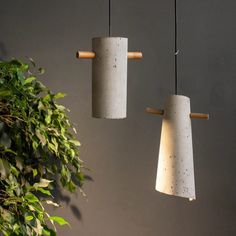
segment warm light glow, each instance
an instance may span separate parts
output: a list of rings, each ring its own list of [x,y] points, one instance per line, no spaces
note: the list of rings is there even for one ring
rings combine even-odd
[[[173,95],[168,98],[166,103],[162,126],[160,146],[159,155],[157,176],[156,183],[156,190],[166,194],[182,197],[188,198],[192,200],[196,198],[195,193],[194,170],[193,159],[192,138],[190,114],[190,100],[188,97],[177,95]]]

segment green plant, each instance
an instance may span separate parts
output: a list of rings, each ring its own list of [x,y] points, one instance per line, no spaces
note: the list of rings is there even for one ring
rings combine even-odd
[[[84,178],[82,170],[84,163],[80,160],[78,147],[80,144],[72,133],[72,129],[76,134],[76,130],[69,120],[64,106],[60,105],[55,101],[59,98],[63,98],[65,94],[61,93],[54,94],[41,83],[29,69],[29,65],[17,60],[7,61],[0,61],[0,175],[0,231],[5,235],[56,235],[56,228],[54,224],[56,222],[62,226],[69,223],[61,217],[57,216],[49,216],[43,205],[46,204],[59,205],[53,201],[53,190],[59,185],[71,192],[75,192],[77,185],[82,192],[81,188]],[[35,63],[31,60],[34,67]]]

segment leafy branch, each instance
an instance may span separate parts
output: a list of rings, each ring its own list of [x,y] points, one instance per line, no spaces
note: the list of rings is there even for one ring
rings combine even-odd
[[[52,236],[56,235],[56,228],[54,222],[60,225],[68,225],[69,223],[61,217],[57,216],[50,216],[45,210],[44,205],[47,204],[58,207],[59,206],[53,199],[53,190],[59,185],[71,192],[76,192],[77,186],[83,195],[82,185],[84,180],[83,168],[83,162],[79,157],[79,149],[80,143],[75,136],[76,132],[75,128],[69,120],[65,107],[57,103],[57,99],[62,98],[66,95],[62,93],[53,93],[41,83],[33,73],[29,69],[29,65],[17,60],[0,62],[0,232],[7,236],[14,235],[45,235]],[[34,61],[30,59],[31,63],[35,67]],[[44,72],[41,68],[39,72]],[[51,223],[52,228],[48,227]]]

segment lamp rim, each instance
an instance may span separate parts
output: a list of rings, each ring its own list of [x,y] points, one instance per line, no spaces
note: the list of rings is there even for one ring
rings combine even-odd
[[[106,36],[103,36],[99,37],[93,37],[92,40],[103,39],[124,39],[128,40],[128,38],[127,37],[123,37],[115,36],[116,37],[112,36],[110,37]]]

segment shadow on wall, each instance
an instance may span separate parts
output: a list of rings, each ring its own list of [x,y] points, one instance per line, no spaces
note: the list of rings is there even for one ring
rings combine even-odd
[[[4,43],[0,41],[0,60],[5,60],[7,56],[7,53],[6,48]]]
[[[59,187],[58,187],[53,194],[55,199],[57,203],[61,203],[62,202],[66,204],[68,208],[70,208],[75,217],[79,220],[82,220],[82,216],[81,212],[77,206],[73,204],[71,204],[71,197],[66,193]],[[94,181],[92,177],[88,175],[85,175],[84,178],[85,178],[85,182],[88,181]],[[80,183],[78,181],[77,186],[80,187],[81,187]]]

